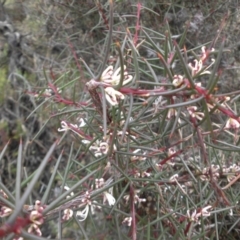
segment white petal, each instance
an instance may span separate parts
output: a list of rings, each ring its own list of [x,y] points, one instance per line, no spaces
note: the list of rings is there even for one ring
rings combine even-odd
[[[107,200],[109,205],[112,206],[114,205],[116,201],[114,197],[109,193],[108,192],[104,192],[105,197]]]
[[[87,206],[81,211],[77,211],[76,214],[77,217],[79,217],[81,218],[77,220],[82,221],[86,220],[87,217],[89,212],[89,205],[85,205]]]

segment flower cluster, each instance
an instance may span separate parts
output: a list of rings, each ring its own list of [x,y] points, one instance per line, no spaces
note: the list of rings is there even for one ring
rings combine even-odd
[[[112,87],[106,87],[105,90],[106,96],[105,94],[106,99],[110,104],[112,106],[117,106],[118,104],[118,100],[124,100],[125,97],[124,96],[122,93],[116,90]]]
[[[104,155],[107,155],[109,148],[109,144],[106,142],[97,140],[93,145],[91,145],[89,149],[94,152],[94,156],[96,157],[100,157]]]
[[[134,190],[134,202],[135,204],[139,203],[146,202],[146,198],[140,198],[139,196],[140,190]],[[127,203],[128,203],[130,199],[130,195],[128,194],[123,197],[126,202]]]
[[[38,97],[42,96],[47,99],[48,98],[49,98],[55,95],[55,93],[53,89],[51,88],[46,88],[43,92],[39,93],[35,93],[34,96],[34,97],[38,98]],[[62,91],[62,90],[58,88],[54,89],[56,90],[59,95]]]
[[[12,209],[5,206],[2,206],[0,212],[0,216],[1,218],[6,217],[10,215],[11,215],[12,211]]]
[[[82,204],[79,206],[85,205],[85,207],[82,211],[78,211],[76,212],[76,216],[79,221],[83,221],[86,220],[86,219],[88,215],[89,211],[91,208],[92,201],[91,200],[90,193],[87,191],[86,191],[83,199],[82,200]]]
[[[202,112],[197,111],[198,108],[195,106],[190,106],[192,107],[188,107],[187,109],[189,113],[192,118],[197,119],[200,121],[204,118],[204,113]]]
[[[213,179],[216,180],[219,178],[220,174],[220,167],[217,165],[213,165],[210,167],[205,167],[202,171],[201,176],[200,174],[200,179],[203,181],[208,181],[210,177],[210,171],[211,169]]]
[[[124,220],[122,222],[122,224],[125,224],[130,227],[132,223],[132,217],[128,217],[124,218]]]
[[[236,178],[240,173],[240,168],[238,165],[234,164],[230,166],[223,165],[221,168],[217,165],[212,165],[211,168],[213,178],[216,180],[221,176],[226,176],[226,177],[228,181],[229,182]],[[210,167],[207,167],[203,169],[201,173],[200,178],[203,181],[208,181],[209,179],[209,175]]]
[[[44,206],[42,206],[40,201],[36,199],[34,207],[31,207],[25,206],[24,209],[31,213],[29,213],[28,218],[31,223],[28,228],[28,233],[33,233],[33,234],[38,236],[42,236],[42,233],[39,227],[43,224],[44,220],[42,212],[43,212],[44,208]],[[11,214],[13,210],[5,206],[2,206],[1,209],[0,213],[0,217],[6,217],[10,215]],[[19,238],[15,238],[19,240],[22,239],[21,237]],[[3,193],[3,192],[1,189],[1,193]],[[6,195],[5,192],[4,194]]]
[[[112,86],[117,86],[119,83],[121,78],[121,74],[120,73],[121,69],[120,67],[113,71],[113,66],[111,65],[104,70],[102,74],[101,79],[102,82],[110,84]],[[124,75],[123,86],[127,85],[131,81],[133,77],[127,73],[129,72],[126,71],[126,67],[124,64]]]
[[[209,205],[203,208],[201,208],[197,210],[196,209],[191,213],[193,214],[190,214],[190,210],[187,210],[187,218],[188,218],[190,222],[194,222],[198,223],[199,222],[199,218],[202,217],[207,217],[211,215],[212,214],[208,211],[213,207]]]
[[[198,74],[202,75],[205,74],[210,74],[211,72],[207,70],[214,64],[215,60],[216,59],[211,59],[211,63],[205,68],[203,68],[203,62],[207,59],[209,52],[206,51],[206,47],[204,45],[202,48],[202,52],[201,56],[199,60],[195,59],[194,62],[194,64],[190,63],[188,65],[191,70],[191,74],[193,77]],[[215,50],[213,49],[210,51],[212,52]]]
[[[73,207],[76,208],[80,208],[84,207],[83,210],[76,210],[76,216],[79,221],[83,221],[87,218],[90,211],[91,211],[93,215],[95,208],[99,208],[96,201],[91,200],[91,193],[90,191],[86,191],[83,195],[81,199],[81,203],[76,206]],[[112,188],[111,188],[107,191],[103,191],[103,204],[106,204],[106,201],[110,207],[114,205],[116,201],[112,194]],[[73,214],[73,209],[69,208],[66,208],[63,212],[62,221],[67,221],[72,218]],[[99,189],[105,186],[105,180],[102,178],[98,179],[95,179],[95,189]],[[69,191],[69,187],[65,186],[64,189]],[[74,196],[74,194],[72,191],[71,196],[67,196],[67,198]],[[92,192],[93,187],[93,185],[91,190]]]
[[[214,51],[214,49],[210,50],[212,51],[206,50],[206,46],[202,47],[202,53],[199,59],[198,60],[196,59],[193,61],[194,63],[189,62],[188,67],[190,68],[191,72],[191,76],[194,77],[198,75],[210,74],[211,72],[207,69],[210,69],[213,64],[215,63],[215,59],[211,59],[211,63],[206,67],[204,67],[203,63],[206,61],[209,54],[209,53]],[[179,74],[178,75],[174,75],[172,84],[177,88],[181,87],[187,79],[183,76]],[[196,86],[201,86],[201,83],[196,83],[195,82]]]
[[[120,67],[115,70],[114,72],[113,67],[114,66],[108,66],[104,71],[102,74],[101,79],[101,81],[108,85],[105,89],[105,95],[106,99],[111,106],[117,106],[119,101],[124,99],[124,95],[120,92],[113,88],[119,85],[121,79],[121,75],[120,73],[121,69]],[[124,73],[122,77],[123,77],[123,81],[122,85],[124,86],[131,82],[133,77],[127,73],[129,72],[126,71],[126,67],[124,64]]]
[[[84,119],[80,119],[80,123],[79,125],[66,122],[67,121],[61,121],[61,128],[58,128],[58,132],[65,132],[69,130],[75,133],[80,137],[84,139],[88,139],[88,143],[91,138],[90,137],[85,135],[85,134],[80,128],[86,125],[85,121]]]
[[[42,236],[42,233],[40,229],[39,230],[39,226],[43,224],[44,221],[42,213],[44,209],[44,208],[39,200],[38,199],[35,203],[35,207],[33,211],[31,211],[29,218],[30,219],[32,223],[28,229],[28,232],[31,233],[32,233],[38,236]]]
[[[235,120],[237,119],[229,118],[226,123],[225,129],[239,129],[240,128],[240,124],[239,121]]]

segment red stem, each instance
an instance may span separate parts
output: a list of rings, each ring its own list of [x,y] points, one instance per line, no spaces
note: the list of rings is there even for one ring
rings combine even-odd
[[[139,25],[140,18],[141,4],[142,3],[138,3],[137,6],[137,16],[136,29],[133,41],[134,45],[135,46],[136,46],[138,39],[138,35],[140,28],[140,23]]]

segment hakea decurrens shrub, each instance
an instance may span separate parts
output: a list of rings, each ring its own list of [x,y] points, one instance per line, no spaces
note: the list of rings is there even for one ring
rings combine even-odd
[[[142,28],[142,36],[139,30],[139,16],[141,8],[140,2],[137,6],[138,16],[134,37],[128,28],[121,46],[119,41],[115,45],[119,59],[109,58],[113,27],[109,28],[106,56],[103,65],[95,77],[85,62],[80,59],[92,77],[87,80],[83,91],[79,91],[80,102],[65,96],[65,87],[70,88],[68,84],[61,87],[61,81],[53,80],[44,92],[30,93],[38,99],[44,98],[51,104],[59,104],[59,111],[50,117],[60,117],[58,132],[62,134],[58,145],[63,144],[65,136],[73,135],[79,147],[75,158],[71,155],[69,165],[66,169],[65,177],[59,175],[62,182],[61,196],[51,203],[36,201],[35,206],[29,207],[25,217],[15,219],[14,225],[4,225],[0,230],[0,237],[12,233],[20,234],[22,229],[39,236],[41,235],[41,226],[57,213],[61,225],[71,221],[84,222],[94,221],[92,215],[98,215],[98,223],[110,221],[124,225],[128,230],[127,235],[133,240],[137,239],[138,234],[144,234],[144,238],[161,238],[161,232],[157,229],[169,229],[168,234],[180,238],[201,237],[216,229],[204,228],[204,224],[210,225],[213,220],[212,213],[225,212],[232,216],[238,199],[230,196],[226,192],[236,185],[240,175],[240,170],[234,153],[240,150],[236,145],[239,141],[240,119],[236,110],[238,91],[225,94],[218,93],[217,84],[223,71],[219,65],[223,48],[210,45],[202,46],[187,50],[183,44],[185,35],[177,42],[171,36],[168,25],[164,36]],[[14,209],[2,203],[1,216],[6,217],[14,214]],[[139,47],[146,48],[155,59],[149,59],[140,55]],[[156,39],[163,43],[162,49],[150,35],[156,34]],[[225,161],[229,156],[231,150],[231,161]],[[118,235],[126,237],[123,232]]]
[[[81,135],[82,143],[88,146],[89,151],[97,158],[101,157],[110,160],[109,164],[115,162],[114,157],[118,152],[122,152],[121,157],[122,164],[126,164],[130,160],[130,166],[126,173],[129,177],[139,179],[143,178],[146,181],[137,183],[132,186],[133,191],[123,195],[122,201],[126,204],[132,200],[129,217],[124,218],[122,222],[135,229],[136,218],[133,214],[134,212],[143,213],[152,213],[150,203],[146,203],[150,197],[141,197],[142,188],[150,184],[148,179],[154,178],[154,171],[152,167],[142,167],[151,158],[155,167],[160,173],[165,171],[169,173],[169,166],[174,166],[179,163],[178,157],[194,146],[185,144],[185,149],[181,148],[183,143],[188,143],[194,135],[194,131],[197,131],[201,142],[196,144],[195,147],[200,148],[204,155],[207,147],[203,139],[212,133],[217,134],[224,132],[232,136],[235,143],[238,139],[239,119],[237,115],[231,107],[231,94],[228,96],[212,93],[201,81],[201,76],[211,75],[216,62],[212,55],[215,50],[202,47],[199,57],[191,63],[186,63],[191,79],[184,74],[172,74],[173,78],[169,88],[165,86],[165,81],[162,87],[147,90],[136,88],[133,82],[135,78],[134,72],[130,74],[126,71],[127,67],[123,65],[123,76],[119,75],[120,68],[113,72],[114,66],[108,66],[99,80],[93,78],[87,85],[94,106],[101,117],[103,113],[103,107],[106,107],[105,111],[107,124],[104,132],[104,126],[99,127],[101,138],[91,141],[92,136],[85,137]],[[178,131],[178,138],[172,146],[159,148],[155,146],[154,141],[157,142],[158,140],[151,141],[151,137],[145,134],[144,128],[149,126],[148,122],[153,121],[155,116],[158,116],[167,109],[167,117],[163,121],[167,122],[174,118],[177,119],[175,130],[169,133],[168,137],[171,138],[172,132]],[[233,177],[227,186],[238,180],[234,177],[240,170],[233,171],[231,167],[223,167],[225,171],[219,171],[220,168],[210,164],[207,156],[203,156],[204,163],[202,169],[197,169],[191,172],[203,181],[207,181],[213,185],[216,195],[221,198],[224,204],[229,205],[229,201],[222,190],[217,183],[220,176],[227,175],[226,172]],[[186,217],[174,215],[175,219],[181,222],[186,221],[185,235],[189,235],[193,223],[199,223],[199,218],[206,218],[211,216],[209,210],[215,208],[211,205],[208,205],[193,209],[191,215],[189,209],[186,210]],[[189,177],[176,175],[173,174],[168,180],[169,185],[178,186],[184,194],[192,193],[190,189],[194,183]],[[205,122],[209,114],[213,115],[221,113],[228,119],[222,124],[215,122],[211,122],[211,130],[207,130],[201,127],[201,122]],[[86,219],[91,204],[86,204],[85,209],[79,213],[82,217],[80,221]],[[141,106],[136,110],[131,108],[129,101],[131,97],[135,98],[136,105]],[[167,157],[159,161],[154,157],[167,152]],[[145,120],[137,117],[142,111],[149,115]],[[192,132],[181,126],[185,124],[187,118]],[[111,115],[111,111],[117,112],[118,116],[117,120]],[[73,124],[69,124],[69,130],[76,132]],[[124,150],[125,146],[130,146],[127,153],[124,157]],[[206,109],[201,105],[201,101],[205,101]],[[84,126],[79,126],[79,131],[84,131]],[[153,140],[158,136],[151,132]],[[134,147],[137,141],[140,144],[138,148]],[[122,85],[117,87],[122,77]],[[149,140],[150,144],[144,144],[145,140]],[[103,98],[107,99],[104,106],[103,104]],[[144,127],[137,127],[138,122]],[[162,184],[160,179],[157,184],[161,186]],[[103,92],[99,91],[101,87],[105,90]],[[166,220],[166,224],[173,226]],[[211,62],[207,60],[211,57]],[[144,112],[144,108],[149,109]],[[180,112],[177,110],[181,108]]]

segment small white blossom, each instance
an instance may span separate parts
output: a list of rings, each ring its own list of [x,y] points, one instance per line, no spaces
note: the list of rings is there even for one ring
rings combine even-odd
[[[42,93],[43,96],[47,98],[48,98],[55,95],[55,94],[54,90],[50,88],[46,88]],[[59,95],[62,91],[60,88],[57,88],[56,90]],[[33,96],[38,97],[39,97],[39,94],[38,93]]]
[[[110,105],[114,106],[118,105],[118,99],[124,100],[122,99],[124,99],[124,95],[120,92],[111,87],[107,87],[106,89],[105,87],[106,99],[110,104]]]
[[[105,180],[102,178],[98,179],[95,179],[95,183],[96,189],[98,189],[104,186]]]
[[[90,148],[88,148],[94,152],[94,156],[96,157],[100,157],[107,154],[109,149],[109,146],[107,142],[103,142],[97,141],[93,144],[95,145],[90,146]]]
[[[111,84],[113,86],[117,86],[119,84],[121,76],[121,72],[120,74],[121,69],[120,67],[115,70],[117,71],[113,72],[113,66],[108,66],[104,71],[102,74],[101,78],[101,82],[102,81],[106,83]],[[131,81],[133,77],[127,73],[129,72],[126,71],[126,67],[124,64],[124,75],[123,86],[127,84]]]
[[[174,174],[174,175],[170,177],[169,181],[172,182],[176,182],[178,177],[180,176],[178,174]]]
[[[172,84],[176,87],[179,87],[183,84],[184,80],[183,76],[179,75],[174,75]]]
[[[88,191],[86,191],[85,196],[82,200],[82,203],[87,205],[85,207],[82,211],[77,211],[76,213],[76,217],[77,217],[79,221],[83,221],[86,220],[87,217],[90,209],[91,209],[91,202],[92,204],[90,197],[90,195]]]
[[[135,190],[134,193],[134,202],[135,204],[143,202],[146,202],[146,198],[141,198],[138,196],[138,192],[139,194],[140,190]],[[128,194],[123,197],[125,200],[127,204],[130,199],[130,194],[129,196]]]
[[[226,124],[225,129],[238,129],[240,126],[240,125],[239,121],[235,120],[237,119],[229,118]]]
[[[133,161],[142,161],[146,160],[146,157],[143,157],[143,155],[147,154],[145,153],[144,152],[142,156],[138,155],[134,155],[130,158],[132,162]],[[133,151],[133,153],[137,153],[141,152],[141,149],[137,149]]]
[[[150,177],[151,175],[151,173],[145,171],[140,175],[143,177]]]
[[[195,58],[194,63],[195,64],[189,63],[188,66],[190,67],[191,71],[191,75],[194,76],[199,72],[202,70],[202,65],[203,67],[202,60],[196,60]]]
[[[90,207],[88,203],[82,211],[77,211],[76,213],[76,217],[77,217],[79,221],[85,221],[88,215]]]
[[[205,61],[208,56],[206,50],[206,46],[204,46],[200,49],[202,50],[201,60],[204,61]],[[213,48],[212,47],[211,52],[214,52],[216,50]]]
[[[207,211],[213,207],[210,205],[209,205],[205,207],[201,209],[201,210],[198,214],[198,216],[210,216],[211,215],[209,211]]]
[[[197,107],[195,106],[190,106],[192,107],[188,107],[187,109],[192,118],[195,118],[201,121],[204,117],[205,116],[203,112],[197,112]]]
[[[29,216],[29,221],[30,219],[31,223],[28,229],[28,233],[33,233],[37,235],[37,236],[41,236],[42,234],[41,229],[40,231],[39,226],[43,224],[44,220],[42,213],[42,212],[44,209],[44,208],[39,200],[36,200],[34,210],[32,210]]]
[[[103,72],[101,77],[101,81],[105,82],[106,83],[111,83],[112,79],[113,71],[113,66],[108,66]]]
[[[126,225],[130,227],[132,223],[132,217],[126,217],[122,222],[122,224],[128,224]]]
[[[103,202],[107,202],[106,201],[108,202],[109,206],[113,206],[114,205],[116,201],[112,194],[111,194],[106,191],[104,191],[103,195],[104,193],[104,197]]]
[[[6,193],[1,189],[0,190],[0,194],[6,199],[8,199],[8,197]]]
[[[69,124],[65,121],[61,121],[61,128],[58,128],[59,133],[60,132],[63,132],[68,130],[72,130],[72,128],[70,127],[77,128],[79,127],[75,124]]]
[[[33,224],[39,225],[43,224],[44,220],[42,214],[43,209],[44,209],[39,200],[36,200],[35,203],[35,207],[34,209],[36,210],[31,211],[29,218]]]
[[[38,225],[36,224],[31,224],[29,228],[28,229],[28,233],[32,233],[38,236],[42,236],[42,234],[41,230],[40,230]]]
[[[0,212],[0,217],[5,217],[9,216],[12,212],[12,209],[9,208],[5,206],[2,206]]]
[[[80,141],[82,142],[82,143],[86,145],[90,144],[91,142],[91,141],[84,139]]]
[[[86,124],[86,123],[85,119],[81,118],[79,120],[79,126],[80,128],[85,126]]]
[[[64,132],[70,130],[79,136],[79,137],[84,138],[85,138],[84,133],[81,133],[81,131],[79,129],[82,124],[81,122],[79,127],[77,124],[73,124],[69,123],[69,124],[65,121],[61,121],[61,128],[58,128],[58,132]]]
[[[205,207],[196,211],[196,208],[190,216],[190,212],[188,209],[187,214],[188,219],[192,222],[198,222],[200,217],[202,217],[200,216],[206,217],[210,216],[209,208],[210,209],[213,207],[209,205]]]
[[[68,221],[71,217],[72,219],[73,213],[74,212],[70,209],[68,208],[64,210],[62,218],[63,221]]]
[[[72,191],[70,194],[71,196],[68,195],[66,198],[69,198],[75,195],[74,194]],[[67,192],[70,188],[68,186],[64,186],[64,188]]]
[[[61,121],[61,128],[58,128],[58,131],[61,132],[66,131],[70,129],[68,125],[65,121]]]
[[[204,71],[202,71],[203,69],[203,63],[206,59],[208,56],[207,52],[206,51],[206,47],[204,47],[206,46],[202,47],[202,55],[200,59],[200,60],[195,59],[194,62],[194,64],[190,63],[187,65],[190,67],[192,76],[194,76],[200,72],[202,73],[199,75],[207,74],[211,74],[211,72],[206,70],[208,69],[215,63],[215,59],[211,59],[211,63],[204,69]],[[210,50],[213,51],[214,51],[214,49]]]

